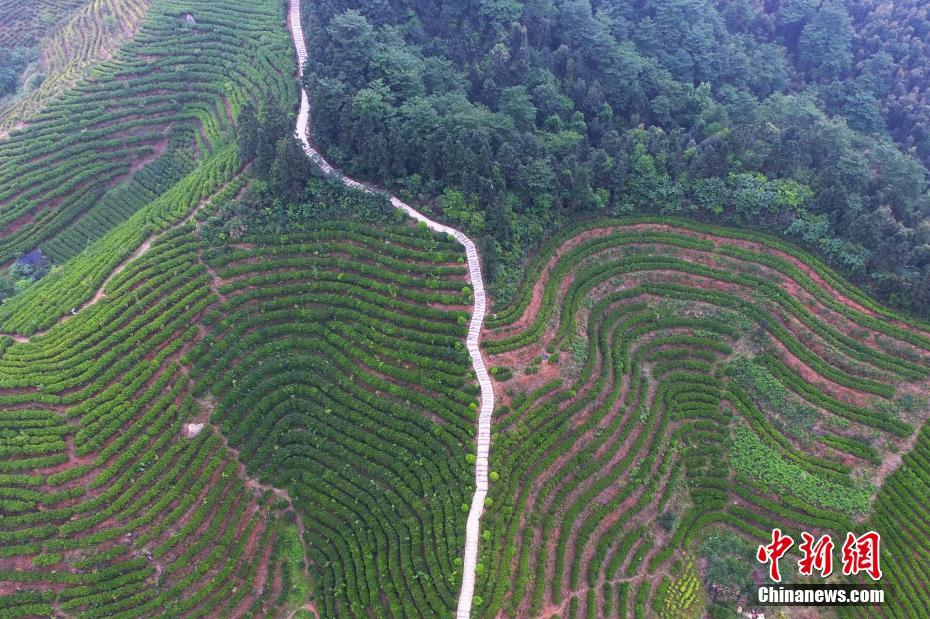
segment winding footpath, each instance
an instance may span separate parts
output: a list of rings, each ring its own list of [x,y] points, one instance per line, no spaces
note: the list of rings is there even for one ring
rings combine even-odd
[[[494,399],[493,387],[479,347],[479,337],[486,311],[486,299],[479,258],[474,242],[462,232],[450,227],[431,220],[395,196],[385,191],[378,191],[346,176],[331,166],[311,144],[308,137],[309,111],[309,99],[305,90],[300,88],[301,97],[295,133],[308,157],[328,175],[337,179],[347,186],[371,193],[382,193],[390,197],[390,203],[418,222],[422,222],[432,230],[452,236],[465,248],[469,274],[474,294],[474,308],[466,340],[466,344],[480,388],[481,404],[479,412],[475,472],[475,492],[467,519],[462,584],[456,614],[457,619],[468,619],[471,615],[472,598],[474,594],[480,522],[488,487],[488,460]],[[308,55],[300,18],[300,0],[289,0],[289,19],[290,31],[296,51],[298,64],[298,74],[301,78]]]

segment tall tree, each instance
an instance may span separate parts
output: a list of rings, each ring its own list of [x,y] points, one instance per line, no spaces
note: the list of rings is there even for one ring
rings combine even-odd
[[[830,80],[839,77],[850,68],[852,61],[852,21],[843,4],[836,0],[828,0],[803,29],[798,46],[799,65],[811,79],[818,81]]]

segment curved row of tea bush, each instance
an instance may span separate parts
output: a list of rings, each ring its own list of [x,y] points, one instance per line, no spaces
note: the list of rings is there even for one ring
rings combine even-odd
[[[870,525],[881,534],[882,584],[892,591],[892,603],[881,607],[882,615],[899,618],[925,616],[930,612],[930,603],[926,597],[927,584],[930,580],[928,561],[930,557],[930,525],[930,512],[928,508],[930,493],[930,425],[925,425],[920,431],[913,449],[903,456],[901,466],[888,477],[876,498]],[[843,609],[841,616],[868,616],[868,608],[858,609]]]
[[[200,245],[189,226],[162,235],[147,254],[132,262],[110,284],[107,297],[30,343],[6,345],[0,355],[0,511],[0,590],[18,592],[0,595],[0,608],[10,608],[11,616],[60,613],[84,617],[227,616],[268,611],[275,598],[272,553],[279,531],[269,493],[247,484],[240,465],[212,427],[189,439],[183,424],[205,414],[191,393],[191,383],[180,358],[199,335],[195,324],[218,299],[211,291],[207,269],[199,260]]]
[[[29,335],[52,326],[72,310],[91,300],[110,274],[150,237],[180,223],[201,204],[214,199],[218,200],[241,187],[240,165],[234,147],[226,146],[205,160],[188,175],[84,250],[22,292],[0,304],[0,324],[4,331]]]
[[[89,0],[40,0],[24,3],[19,0],[0,0],[0,47],[10,48],[31,47],[57,22],[65,19]]]
[[[305,234],[271,238],[246,238],[236,245],[211,248],[203,257],[217,277],[216,289],[224,300],[207,314],[208,333],[186,356],[200,392],[209,392],[216,400],[213,419],[239,453],[250,475],[287,490],[301,518],[311,564],[311,581],[321,615],[446,616],[454,609],[460,578],[465,516],[473,482],[468,457],[472,457],[476,391],[463,345],[471,296],[461,252],[455,242],[420,228],[397,226],[380,229],[339,221]]]
[[[87,74],[93,66],[112,56],[124,41],[132,37],[141,25],[150,4],[150,0],[84,0],[78,10],[61,25],[42,38],[38,52],[42,62],[43,78],[40,83],[32,89],[23,91],[9,104],[0,111],[0,131],[9,131],[20,123],[25,122],[51,99],[66,91]],[[67,12],[54,12],[46,8],[39,21],[44,23],[51,16],[60,19],[67,16]],[[25,12],[21,7],[17,12],[21,15]]]
[[[222,145],[242,104],[251,100],[285,108],[296,96],[288,69],[292,61],[286,34],[280,26],[282,7],[274,1],[154,0],[139,33],[125,44],[114,59],[97,67],[72,90],[61,95],[32,117],[25,129],[13,131],[0,145],[0,263],[5,263],[21,253],[40,247],[59,262],[73,256],[181,180],[199,160]],[[148,174],[136,173],[150,165]]]
[[[778,270],[795,274],[817,275],[829,288],[857,304],[875,313],[878,320],[870,320],[870,316],[856,316],[866,325],[879,330],[886,330],[908,342],[911,337],[927,343],[926,331],[930,331],[930,324],[897,313],[881,305],[833,271],[815,256],[782,240],[763,233],[712,225],[690,219],[648,216],[630,216],[609,219],[598,218],[563,228],[547,240],[526,266],[523,285],[520,292],[506,308],[502,308],[489,319],[488,326],[495,327],[510,324],[527,308],[532,292],[532,282],[536,281],[557,249],[576,237],[581,239],[598,231],[609,232],[613,229],[633,226],[648,230],[672,230],[680,234],[698,238],[707,237],[750,243],[755,247],[754,260],[766,262],[769,266],[779,265]],[[813,282],[804,283],[802,277],[801,282],[806,289],[832,308],[849,316],[861,314],[847,304],[835,300],[820,286]],[[913,329],[892,324],[888,321],[900,321],[908,323]],[[739,251],[725,246],[720,251]],[[923,336],[914,330],[923,331]]]
[[[652,609],[667,611],[675,559],[718,526],[754,539],[765,540],[774,526],[798,536],[801,530],[824,530],[842,536],[869,512],[875,488],[868,483],[890,444],[901,449],[927,403],[909,404],[908,392],[927,388],[929,339],[921,327],[911,329],[896,316],[885,316],[817,265],[806,266],[802,255],[727,231],[666,220],[592,222],[560,236],[531,264],[525,285],[512,306],[498,312],[485,346],[509,401],[497,419],[490,506],[485,517],[477,607],[483,616],[525,616],[558,606],[578,616],[648,616]],[[689,585],[678,605],[694,602]],[[535,286],[542,301],[530,305]]]

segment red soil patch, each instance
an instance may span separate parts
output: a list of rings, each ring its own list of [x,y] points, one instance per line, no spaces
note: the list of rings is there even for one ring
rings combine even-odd
[[[795,356],[776,340],[772,340],[773,344],[778,350],[783,361],[803,378],[805,382],[816,386],[825,393],[839,400],[858,407],[868,408],[871,403],[872,396],[835,383],[822,376]]]
[[[268,576],[273,567],[271,559],[274,548],[274,538],[272,537],[263,549],[261,556],[256,557],[257,572],[253,582],[252,591],[247,595],[243,599],[233,612],[233,616],[243,616],[246,612],[252,606],[259,595],[264,592],[268,583]],[[280,591],[281,583],[279,570],[275,570],[273,576],[272,591],[276,590]],[[251,539],[243,555],[242,562],[256,554]],[[261,528],[262,535],[269,523],[265,521],[262,527],[255,527],[256,531]]]

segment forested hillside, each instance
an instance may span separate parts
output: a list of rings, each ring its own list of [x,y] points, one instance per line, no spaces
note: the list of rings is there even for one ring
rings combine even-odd
[[[587,0],[490,0],[450,3],[425,1],[335,2],[306,2],[307,37],[315,47],[305,80],[312,102],[315,140],[331,158],[355,174],[402,189],[412,198],[433,198],[447,219],[479,236],[500,299],[514,291],[520,258],[558,224],[577,217],[638,212],[689,215],[778,233],[805,245],[884,300],[926,314],[930,305],[930,226],[925,163],[928,159],[927,8],[915,2],[787,0],[755,1],[666,0],[626,2]]]

